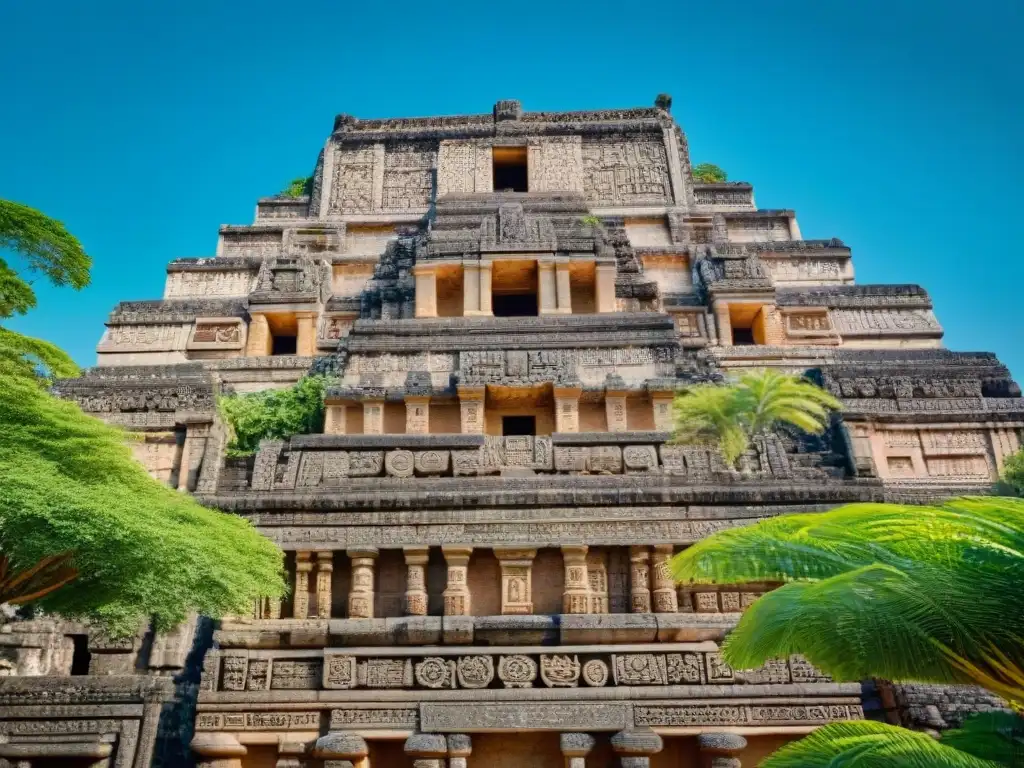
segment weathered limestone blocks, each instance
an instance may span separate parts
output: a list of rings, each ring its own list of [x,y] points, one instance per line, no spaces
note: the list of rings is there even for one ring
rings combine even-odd
[[[325,768],[369,768],[368,756],[369,752],[366,740],[356,734],[333,732],[317,739],[312,752],[313,757],[323,759]]]
[[[373,618],[374,602],[374,567],[378,552],[374,547],[365,549],[347,550],[352,566],[351,589],[348,599],[348,614],[350,618]]]
[[[635,728],[617,732],[611,739],[612,749],[619,758],[622,768],[649,768],[651,755],[659,753],[663,747],[663,742],[660,736],[648,727]]]
[[[413,758],[413,768],[444,768],[445,758],[448,754],[448,745],[444,735],[431,733],[417,733],[407,738],[403,749],[407,755]]]
[[[731,733],[703,733],[698,735],[698,749],[700,754],[701,768],[741,768],[741,761],[738,755],[747,747],[747,741],[742,735]]]

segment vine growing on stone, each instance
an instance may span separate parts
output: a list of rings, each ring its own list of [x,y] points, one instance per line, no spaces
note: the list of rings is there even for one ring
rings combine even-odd
[[[253,455],[258,449],[260,441],[264,439],[284,439],[297,434],[308,434],[321,431],[324,417],[324,394],[328,379],[324,376],[314,375],[304,377],[289,388],[263,391],[254,393],[226,395],[218,398],[218,409],[230,428],[231,438],[227,447],[227,455],[231,457],[243,457]]]

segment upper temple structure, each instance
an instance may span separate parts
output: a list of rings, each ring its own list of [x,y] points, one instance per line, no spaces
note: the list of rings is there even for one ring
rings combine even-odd
[[[1006,368],[989,353],[948,351],[928,293],[918,285],[857,284],[849,247],[838,238],[804,239],[793,210],[757,208],[751,184],[695,182],[686,136],[664,107],[570,112],[528,112],[511,99],[482,114],[402,119],[336,118],[304,196],[261,198],[252,224],[221,226],[214,255],[170,262],[163,299],[125,301],[113,309],[98,348],[98,366],[55,388],[86,411],[141,435],[131,446],[153,475],[211,506],[247,517],[286,552],[292,592],[284,602],[263,600],[247,616],[115,644],[83,627],[52,619],[16,622],[0,633],[0,659],[12,676],[0,681],[0,757],[20,766],[58,765],[200,765],[227,768],[498,768],[755,766],[765,754],[824,723],[870,716],[930,729],[956,725],[965,709],[999,705],[975,690],[836,683],[798,656],[752,670],[732,670],[719,655],[720,641],[767,585],[693,588],[674,584],[666,565],[673,554],[716,531],[782,513],[818,511],[856,501],[930,501],[954,494],[987,492],[1007,456],[1021,447],[1024,403]],[[821,438],[794,432],[759,438],[735,471],[707,447],[669,444],[673,397],[693,385],[764,366],[810,376],[845,404]],[[287,386],[312,372],[329,375],[324,432],[263,441],[254,457],[230,458],[215,397]]]

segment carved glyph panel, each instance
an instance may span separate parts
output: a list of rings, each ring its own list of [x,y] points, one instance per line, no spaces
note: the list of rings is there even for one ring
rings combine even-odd
[[[384,162],[384,147],[381,143],[355,148],[336,147],[335,152],[329,210],[333,213],[369,213],[379,210],[383,192]]]
[[[528,148],[528,187],[530,191],[545,191],[549,192],[562,191],[583,192],[583,182],[582,140],[580,136],[547,138],[530,144]]]
[[[388,211],[419,211],[427,208],[430,204],[433,190],[434,168],[437,157],[435,146],[429,143],[409,143],[386,147],[384,158],[384,168],[382,186],[382,208]]]
[[[874,310],[864,309],[840,309],[831,310],[837,331],[844,336],[867,336],[925,332],[932,333],[941,333],[941,328],[933,312],[927,309],[878,309]]]
[[[661,135],[640,135],[614,139],[584,139],[582,143],[584,190],[588,201],[600,205],[658,204],[671,201],[671,188],[665,147]]]
[[[853,270],[849,259],[807,258],[764,258],[763,262],[766,266],[774,283],[778,285],[811,284],[844,284],[853,281]]]
[[[788,219],[784,217],[772,218],[759,218],[747,218],[728,220],[727,225],[727,233],[729,242],[767,242],[784,241],[792,239]]]
[[[468,141],[442,141],[438,152],[437,165],[437,196],[457,194],[466,194],[492,191],[493,183],[492,153],[491,147]]]
[[[282,248],[282,231],[270,231],[252,230],[250,231],[235,231],[223,232],[221,236],[220,255],[227,257],[247,256],[260,258],[275,257],[280,255]]]
[[[251,290],[255,279],[255,273],[247,271],[204,271],[200,272],[172,272],[168,274],[165,285],[164,298],[220,297],[225,296],[247,296]]]
[[[108,327],[97,348],[99,353],[120,352],[146,352],[184,350],[192,324],[151,324],[149,325],[120,325]]]

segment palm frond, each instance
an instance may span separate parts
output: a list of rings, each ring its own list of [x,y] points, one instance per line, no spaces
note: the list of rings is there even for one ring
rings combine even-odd
[[[960,728],[945,732],[942,736],[941,743],[947,746],[983,759],[993,761],[1009,766],[1024,765],[1024,717],[1003,710],[975,714],[964,721]]]
[[[682,582],[727,584],[769,582],[786,584],[761,598],[745,614],[725,644],[726,659],[737,668],[755,667],[769,659],[799,653],[837,679],[856,680],[867,677],[938,682],[974,682],[1012,701],[1024,702],[1024,613],[1020,606],[1019,585],[1024,582],[1024,500],[978,497],[927,507],[885,504],[854,504],[820,514],[787,515],[715,534],[682,552],[672,562],[673,575]]]
[[[981,758],[947,744],[945,740],[939,742],[927,734],[871,721],[854,721],[827,725],[799,740],[788,744],[761,762],[761,768],[841,768],[847,766],[862,768],[1005,768],[1004,764]]]

